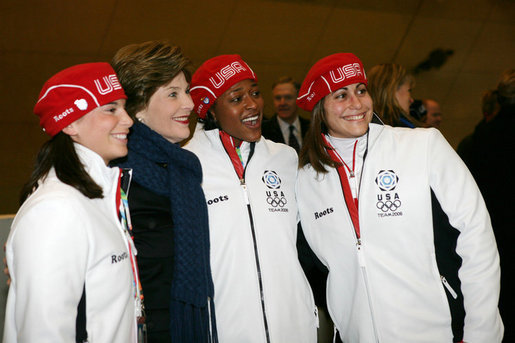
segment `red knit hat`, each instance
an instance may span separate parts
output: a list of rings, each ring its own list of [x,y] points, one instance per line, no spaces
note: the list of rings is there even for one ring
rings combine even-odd
[[[218,97],[235,84],[246,79],[250,79],[257,82],[257,77],[247,63],[244,62],[239,55],[221,55],[212,58],[204,62],[196,71],[192,76],[190,94],[194,103],[194,110],[200,118],[206,118],[206,114],[208,110],[214,103]]]
[[[328,94],[348,85],[356,83],[363,83],[367,86],[367,78],[361,61],[353,53],[338,53],[323,58],[316,63],[309,71],[301,86],[297,100],[297,105],[303,109],[310,112],[319,101]]]
[[[64,128],[83,116],[96,108],[117,100],[127,98],[112,67],[108,63],[102,62],[76,65],[61,71],[50,78],[44,85],[40,93],[38,101],[34,108],[34,113],[40,117],[40,125],[47,134],[54,136]]]

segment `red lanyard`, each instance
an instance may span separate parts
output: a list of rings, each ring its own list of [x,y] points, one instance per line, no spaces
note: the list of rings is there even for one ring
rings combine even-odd
[[[232,137],[224,131],[220,130],[219,133],[222,143],[225,149],[229,156],[232,163],[237,174],[239,179],[241,180],[243,179],[244,169],[242,161],[240,157],[236,151],[236,147],[234,146],[234,142]]]
[[[329,155],[333,161],[339,164],[337,168],[344,197],[351,219],[353,223],[358,240],[360,237],[359,217],[358,210],[358,198],[353,198],[348,179],[344,166],[348,167],[345,163],[340,157],[332,146],[326,138],[322,132],[322,138],[326,145],[326,149]],[[354,158],[353,163],[353,167],[352,172],[354,171],[355,163],[355,158]],[[354,157],[355,157],[356,144],[355,143],[354,150]],[[351,172],[350,168],[348,172]]]

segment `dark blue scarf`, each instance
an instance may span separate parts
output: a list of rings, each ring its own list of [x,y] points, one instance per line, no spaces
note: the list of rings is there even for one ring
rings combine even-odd
[[[132,169],[134,181],[151,191],[169,198],[174,226],[174,266],[171,290],[170,319],[172,342],[210,342],[210,327],[213,332],[214,342],[217,342],[214,316],[214,306],[212,300],[208,303],[208,298],[213,298],[214,290],[210,266],[208,216],[206,201],[201,187],[202,177],[201,165],[197,157],[191,152],[181,148],[178,144],[171,143],[142,123],[136,122],[132,128],[128,144],[129,152],[127,158],[118,166]],[[209,320],[209,312],[211,316],[211,324]]]

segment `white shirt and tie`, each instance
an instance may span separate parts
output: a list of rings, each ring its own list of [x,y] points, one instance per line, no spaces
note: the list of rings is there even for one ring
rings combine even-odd
[[[302,142],[301,127],[299,118],[297,116],[296,118],[292,124],[289,123],[285,121],[279,117],[277,117],[277,120],[283,136],[284,140],[285,143],[295,148],[290,142],[290,134],[294,134],[293,135],[296,140],[300,149],[301,145],[302,147]]]

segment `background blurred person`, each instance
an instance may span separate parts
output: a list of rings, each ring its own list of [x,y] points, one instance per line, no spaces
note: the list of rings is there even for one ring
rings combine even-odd
[[[412,102],[410,106],[410,115],[417,120],[423,124],[423,127],[432,127],[439,128],[442,120],[442,115],[441,110],[439,104],[435,101],[431,99],[427,99],[419,100],[417,99]]]
[[[488,123],[496,116],[500,109],[500,104],[499,106],[497,91],[492,90],[488,90],[483,93],[481,100],[481,106],[484,123]],[[461,140],[457,147],[457,152],[467,165],[474,158],[473,144],[472,142],[473,132],[465,137]]]
[[[515,340],[514,319],[514,298],[513,291],[515,287],[513,279],[510,274],[514,267],[511,243],[515,238],[513,227],[514,223],[512,214],[514,210],[513,193],[515,186],[515,180],[512,175],[512,167],[515,163],[515,94],[515,69],[510,69],[503,73],[496,89],[485,93],[482,101],[484,118],[476,127],[468,142],[460,144],[458,151],[474,177],[482,193],[491,217],[493,229],[496,236],[501,262],[501,292],[499,306],[506,329],[504,341],[511,342]]]
[[[272,96],[275,113],[270,119],[264,121],[262,125],[262,133],[265,138],[275,142],[288,144],[298,152],[302,145],[303,138],[309,127],[309,121],[299,116],[297,110],[296,100],[300,86],[299,83],[292,78],[287,76],[283,76],[276,80],[272,86]]]
[[[442,121],[442,112],[439,103],[432,99],[423,99],[422,101],[427,111],[426,115],[421,120],[425,125],[425,127],[434,127],[439,129]]]
[[[373,67],[368,71],[368,90],[374,102],[374,107],[376,112],[384,123],[391,126],[412,127],[423,127],[422,123],[417,120],[410,115],[410,106],[413,101],[412,94],[412,90],[415,86],[415,80],[413,76],[407,72],[403,66],[396,64],[389,63],[387,64],[380,64]]]

